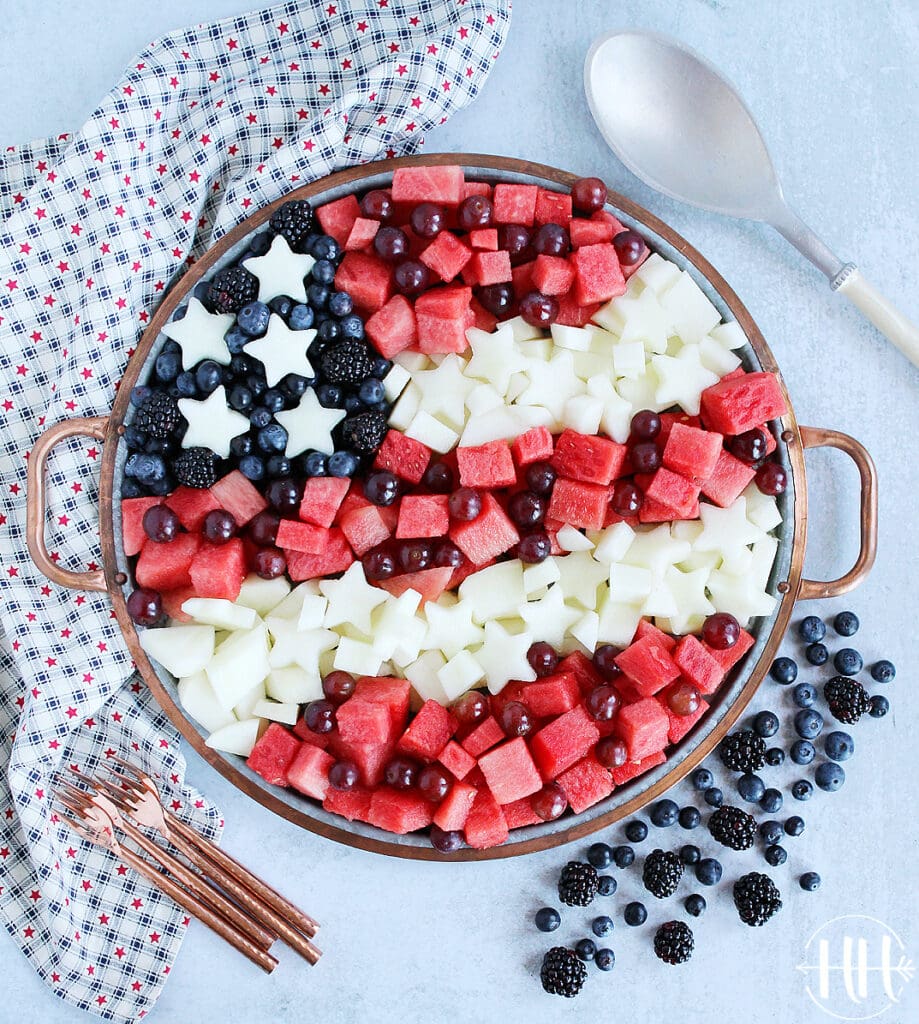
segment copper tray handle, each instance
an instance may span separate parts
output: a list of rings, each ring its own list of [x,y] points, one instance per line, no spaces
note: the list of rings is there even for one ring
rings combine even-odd
[[[46,510],[45,467],[51,451],[57,444],[71,437],[85,436],[104,441],[109,417],[91,417],[63,421],[47,429],[39,438],[30,452],[27,476],[26,529],[26,540],[33,563],[43,575],[56,584],[71,589],[105,592],[107,588],[103,569],[79,572],[57,566],[46,548],[44,536]]]
[[[799,600],[836,597],[847,593],[856,587],[869,573],[875,561],[877,549],[878,517],[877,477],[874,461],[862,444],[847,434],[834,430],[801,426],[800,430],[804,450],[819,447],[831,447],[844,452],[855,462],[860,476],[860,549],[858,557],[852,568],[840,578],[828,581],[817,581],[802,578],[797,596]]]

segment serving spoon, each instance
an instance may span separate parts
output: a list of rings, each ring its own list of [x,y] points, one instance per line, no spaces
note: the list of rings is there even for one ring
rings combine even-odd
[[[855,264],[839,259],[788,204],[757,122],[738,93],[708,61],[681,43],[656,33],[630,29],[603,35],[592,44],[585,61],[585,89],[591,113],[606,142],[624,165],[646,184],[669,197],[719,214],[767,223],[785,237],[827,277],[831,287],[852,302],[914,365],[919,366],[919,330],[861,274]]]

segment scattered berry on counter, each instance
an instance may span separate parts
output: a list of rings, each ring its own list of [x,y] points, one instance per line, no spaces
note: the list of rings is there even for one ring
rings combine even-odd
[[[828,733],[824,741],[824,751],[827,757],[834,761],[840,762],[850,759],[854,753],[854,740],[850,734],[839,730]]]
[[[721,844],[735,850],[743,850],[748,849],[753,845],[756,831],[756,823],[752,815],[737,807],[725,805],[711,815],[708,825],[712,837]]]
[[[884,659],[876,662],[871,666],[870,674],[875,681],[879,683],[887,683],[892,682],[896,675],[896,669],[893,663],[888,660]]]
[[[695,866],[695,871],[697,880],[700,884],[708,886],[716,885],[721,879],[723,872],[722,864],[716,858],[702,858]]]
[[[778,716],[773,712],[764,710],[758,713],[753,720],[753,731],[759,736],[763,738],[769,738],[775,735],[779,731],[780,725]]]
[[[721,789],[713,786],[705,790],[703,797],[706,803],[713,808],[717,808],[723,805],[723,793]]]
[[[809,683],[800,683],[795,686],[792,694],[794,703],[797,707],[806,709],[812,707],[817,698],[817,692],[815,687]]]
[[[729,770],[748,773],[757,771],[764,766],[764,758],[766,747],[764,740],[751,730],[744,729],[737,732],[726,735],[720,744],[718,750],[722,762]]]
[[[844,675],[838,675],[831,678],[824,686],[824,696],[831,714],[839,721],[848,724],[855,724],[870,708],[870,701],[867,693],[864,688],[859,682]]]
[[[788,836],[797,837],[804,833],[805,825],[804,819],[797,815],[793,815],[788,818],[784,825],[784,831]]]
[[[643,820],[634,820],[627,823],[625,830],[626,838],[632,843],[639,843],[645,840],[648,835],[648,826]]]
[[[570,860],[562,870],[558,883],[558,895],[562,903],[571,906],[588,906],[597,894],[599,885],[597,870],[591,864]]]
[[[594,919],[591,924],[592,932],[598,937],[604,937],[610,934],[614,928],[614,923],[611,917],[607,915],[601,915]]]
[[[787,685],[794,682],[798,673],[798,667],[792,658],[782,656],[776,659],[771,666],[770,673],[771,677],[777,682],[783,685]]]
[[[537,929],[542,932],[550,932],[555,930],[560,926],[561,920],[560,914],[556,909],[548,907],[544,907],[537,911],[534,918]]]
[[[787,851],[780,845],[774,844],[767,847],[764,853],[764,858],[769,865],[775,867],[784,864],[787,858]]]
[[[833,621],[833,626],[835,631],[839,636],[846,637],[851,637],[858,631],[860,623],[858,617],[852,611],[842,611],[836,615]]]
[[[805,659],[812,665],[818,667],[823,666],[829,659],[829,652],[827,647],[822,643],[815,643],[808,646],[805,651]]]
[[[653,895],[659,899],[665,898],[673,894],[678,887],[683,874],[683,864],[678,854],[657,848],[646,856],[643,867],[642,876],[644,887]]]
[[[613,849],[613,860],[616,866],[621,869],[627,868],[635,861],[635,854],[633,848],[627,845],[619,845]]]
[[[826,634],[826,624],[817,616],[812,615],[804,618],[798,624],[798,633],[800,637],[805,643],[810,644],[817,642],[822,641]]]
[[[773,820],[768,820],[761,823],[758,830],[760,836],[766,845],[773,845],[780,842],[783,834],[783,828],[780,822]]]
[[[811,892],[816,890],[820,887],[821,881],[821,876],[816,872],[810,871],[802,874],[799,879],[799,886],[805,891]]]
[[[751,773],[744,773],[737,781],[737,790],[742,799],[750,803],[758,803],[762,800],[766,790],[764,782],[758,775]]]
[[[618,885],[616,878],[610,875],[601,875],[598,881],[598,894],[602,896],[608,896],[613,895],[617,891]]]
[[[597,842],[590,846],[587,853],[587,860],[595,869],[603,869],[609,867],[613,860],[613,852],[611,847],[605,843]]]
[[[691,783],[696,790],[703,791],[711,788],[714,784],[714,776],[710,770],[705,768],[698,768],[691,774]]]
[[[682,861],[685,865],[691,866],[697,864],[701,858],[701,852],[698,846],[691,844],[686,844],[680,848],[679,854]]]
[[[697,828],[701,823],[701,814],[697,808],[693,806],[687,806],[680,809],[678,820],[681,827],[687,830],[691,830]]]
[[[845,781],[845,772],[842,766],[832,761],[820,763],[815,771],[814,780],[818,788],[827,792],[834,792],[841,788]]]
[[[665,798],[655,803],[650,810],[649,817],[653,825],[660,828],[669,827],[673,825],[677,822],[679,815],[679,806],[675,801]]]
[[[863,665],[863,660],[861,654],[856,650],[852,648],[842,648],[836,652],[833,661],[834,667],[836,671],[845,676],[854,676],[861,672]]]
[[[792,794],[795,799],[801,801],[806,801],[810,799],[813,793],[813,785],[807,780],[797,780],[791,787]]]
[[[666,963],[674,965],[683,963],[689,960],[694,948],[694,939],[692,931],[685,922],[677,921],[669,921],[660,926],[654,936],[654,950],[657,957]]]
[[[759,802],[761,809],[767,813],[776,813],[783,807],[783,797],[781,791],[775,788],[770,787],[765,790],[762,797]]]
[[[870,698],[869,716],[873,718],[882,718],[889,712],[889,700],[884,695],[873,695]]]
[[[816,755],[816,750],[813,743],[810,740],[802,739],[794,742],[790,749],[790,758],[794,763],[802,766],[812,763]]]
[[[611,971],[615,965],[615,955],[612,949],[604,947],[597,950],[594,959],[595,966],[602,971]]]
[[[694,917],[698,917],[702,915],[706,909],[707,905],[705,898],[700,894],[693,893],[687,896],[684,901],[684,907],[687,913]]]
[[[772,747],[767,749],[764,758],[766,765],[773,767],[781,766],[784,762],[785,758],[785,751],[779,747]]]
[[[647,911],[644,905],[640,902],[636,901],[632,901],[625,906],[623,915],[625,923],[631,927],[638,927],[644,924],[647,919]]]
[[[547,951],[543,959],[540,972],[540,978],[543,988],[547,993],[570,997],[577,996],[587,979],[587,969],[574,951],[565,947],[557,946]]]
[[[591,939],[585,938],[578,941],[575,946],[575,954],[581,961],[588,962],[594,959],[597,948],[596,943]]]
[[[758,872],[751,872],[740,877],[735,883],[733,889],[733,900],[741,920],[749,926],[762,926],[782,907],[781,893],[769,876]]]
[[[814,709],[801,709],[794,715],[794,727],[797,734],[804,740],[813,741],[821,732],[824,724],[822,715]]]

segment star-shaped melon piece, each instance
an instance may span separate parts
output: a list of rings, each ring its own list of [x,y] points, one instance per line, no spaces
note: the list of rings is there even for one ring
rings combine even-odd
[[[547,594],[540,599],[521,604],[518,609],[518,614],[526,624],[529,635],[558,648],[569,629],[580,617],[582,613],[565,604],[563,591],[560,583],[550,587]],[[602,574],[604,569],[595,562]],[[520,678],[513,674],[510,678]],[[568,559],[559,559],[562,563]]]
[[[515,343],[513,329],[505,323],[492,333],[473,328],[467,331],[467,338],[473,354],[464,371],[467,376],[491,383],[502,396],[507,392],[511,376],[515,373],[524,369],[527,361]]]
[[[182,441],[183,448],[200,447],[209,448],[222,458],[227,458],[230,453],[230,443],[232,439],[248,431],[250,424],[247,417],[229,408],[227,404],[225,388],[221,384],[205,400],[182,398],[178,400],[179,410],[188,422],[188,428]]]
[[[275,413],[275,419],[287,430],[288,438],[285,453],[289,458],[308,450],[314,450],[327,454],[334,453],[334,444],[331,433],[335,426],[344,419],[346,414],[344,410],[335,408],[325,408],[319,402],[314,390],[309,387],[304,393],[295,409]]]
[[[435,417],[442,418],[455,427],[462,427],[465,420],[465,400],[470,391],[475,387],[475,383],[463,374],[464,362],[454,353],[448,353],[438,367],[428,370],[417,371],[413,377],[413,382],[420,392],[419,409]]]
[[[320,655],[337,647],[340,638],[337,633],[328,629],[319,629],[299,630],[296,619],[278,619],[269,620],[268,624],[274,643],[269,656],[269,661],[272,668],[282,668],[291,665],[299,665],[304,671],[313,675],[318,675]]]
[[[191,297],[185,315],[180,319],[169,322],[162,328],[162,333],[179,344],[182,350],[182,364],[184,369],[188,370],[204,359],[211,359],[223,365],[228,365],[232,357],[223,338],[235,320],[232,315],[210,313],[197,298]]]
[[[450,605],[442,598],[435,602],[427,602],[424,611],[427,627],[423,645],[424,649],[434,649],[442,651],[447,658],[452,658],[464,649],[482,642],[484,638],[484,631],[482,627],[473,622],[471,601],[458,601]]]
[[[242,265],[259,279],[259,301],[265,303],[278,296],[288,296],[296,302],[306,302],[306,286],[305,279],[316,261],[309,255],[293,253],[284,237],[278,234],[274,239],[267,253],[263,256],[248,258]]]
[[[387,592],[368,583],[361,562],[355,561],[339,579],[327,579],[319,582],[320,592],[329,600],[323,624],[326,629],[349,623],[366,636],[372,633],[371,617],[373,610],[386,601],[389,596]]]
[[[485,624],[485,641],[479,649],[473,653],[476,660],[481,667],[491,693],[496,694],[500,692],[510,679],[522,681],[533,681],[537,676],[528,661],[526,655],[534,639],[533,635],[528,632],[511,635],[498,621],[492,620]]]
[[[689,415],[699,415],[702,392],[719,381],[719,377],[702,364],[698,344],[685,345],[676,357],[664,355],[655,355],[651,361],[658,379],[658,384],[655,394],[655,400],[662,409],[676,403]]]
[[[249,342],[244,347],[244,352],[258,359],[264,366],[268,385],[272,387],[282,380],[287,374],[295,374],[309,378],[315,377],[314,370],[307,355],[307,351],[317,332],[313,330],[292,331],[279,315],[271,314],[265,336]]]

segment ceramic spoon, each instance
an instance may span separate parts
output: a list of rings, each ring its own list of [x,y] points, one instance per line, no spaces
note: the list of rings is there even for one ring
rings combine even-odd
[[[832,289],[844,295],[915,365],[919,366],[919,330],[861,274],[854,263],[841,261],[788,205],[768,151],[754,118],[737,92],[705,59],[678,42],[658,34],[631,30],[607,34],[594,41],[585,62],[585,88],[590,110],[604,138],[621,162],[644,183],[668,196],[712,212],[769,223],[828,277]]]

